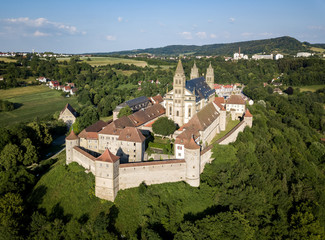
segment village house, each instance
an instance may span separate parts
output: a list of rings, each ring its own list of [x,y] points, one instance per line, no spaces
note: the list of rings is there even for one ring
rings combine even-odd
[[[68,102],[62,111],[61,111],[59,116],[59,120],[62,119],[67,125],[69,127],[75,122],[78,115],[78,114],[74,109]]]
[[[123,103],[118,105],[113,111],[113,120],[116,120],[119,112],[121,109],[127,106],[129,106],[133,112],[135,112],[141,109],[143,109],[147,107],[152,104],[151,103],[150,100],[146,97],[144,96],[142,96],[131,100],[129,100]]]
[[[245,108],[246,104],[244,99],[243,99],[241,95],[232,95],[227,99],[226,106],[226,110],[227,112],[231,112],[231,116],[232,120],[234,120],[240,118],[244,114],[246,109]]]

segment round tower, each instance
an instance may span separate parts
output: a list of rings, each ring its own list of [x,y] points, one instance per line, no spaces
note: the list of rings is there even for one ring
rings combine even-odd
[[[252,127],[253,117],[253,116],[247,108],[244,116],[244,121],[245,121],[247,126]]]
[[[186,163],[186,181],[190,186],[197,187],[200,185],[200,167],[201,163],[200,154],[200,146],[196,144],[192,136],[185,144],[184,146],[185,152],[184,150],[184,155]]]
[[[73,149],[75,146],[79,146],[79,137],[75,134],[73,130],[72,129],[70,133],[66,138],[66,164],[68,164],[74,161],[73,156]]]

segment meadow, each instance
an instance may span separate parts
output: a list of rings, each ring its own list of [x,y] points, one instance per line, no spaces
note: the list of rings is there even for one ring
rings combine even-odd
[[[86,62],[92,66],[101,66],[109,64],[116,64],[120,63],[127,64],[133,64],[139,67],[143,67],[147,66],[147,63],[144,61],[140,61],[132,59],[128,59],[109,57],[89,57],[91,61],[87,61],[88,57],[80,57],[80,61],[81,60]],[[58,61],[68,61],[71,59],[69,58],[57,58]]]
[[[325,88],[325,85],[306,85],[308,86],[303,86],[299,87],[301,92],[309,91],[314,92],[320,89]]]
[[[6,90],[0,90],[0,99],[7,100],[16,104],[20,107],[12,111],[8,112],[0,112],[0,126],[6,126],[14,124],[21,122],[32,121],[37,117],[41,118],[49,115],[53,115],[57,111],[62,110],[66,104],[66,103],[70,103],[73,107],[78,108],[77,97],[72,97],[68,98],[61,96],[62,91],[53,90],[45,86],[30,86],[26,87],[13,88]]]

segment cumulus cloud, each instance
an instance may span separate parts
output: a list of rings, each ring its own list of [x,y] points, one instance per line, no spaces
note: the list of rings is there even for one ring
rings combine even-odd
[[[230,16],[229,21],[231,23],[233,23],[237,20],[235,18],[231,17]]]
[[[195,34],[198,38],[203,39],[207,38],[207,36],[206,32],[198,32]]]
[[[118,22],[122,22],[123,20],[123,18],[121,17],[119,17],[117,18]]]
[[[192,39],[192,35],[191,32],[189,32],[183,31],[185,32],[181,32],[180,35],[185,39]]]
[[[106,38],[106,40],[113,41],[117,40],[116,39],[116,36],[111,35],[107,35]]]
[[[59,35],[68,34],[72,35],[79,34],[87,34],[83,30],[82,32],[78,30],[75,26],[69,25],[63,23],[50,21],[45,18],[41,18],[31,19],[27,17],[21,17],[19,18],[10,18],[1,20],[1,25],[6,29],[13,29],[12,33],[18,34],[24,36],[33,36],[37,37],[42,36]]]
[[[37,30],[37,31],[34,32],[33,36],[38,37],[42,37],[49,36],[49,34],[41,32]]]

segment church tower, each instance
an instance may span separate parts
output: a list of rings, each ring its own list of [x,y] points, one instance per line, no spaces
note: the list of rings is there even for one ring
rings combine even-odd
[[[194,64],[192,68],[191,69],[190,79],[200,78],[199,77],[199,72],[195,62],[194,60]]]
[[[214,70],[211,65],[211,61],[210,64],[207,70],[206,77],[206,81],[208,85],[211,89],[214,89]]]
[[[175,123],[177,123],[181,127],[184,123],[184,98],[185,84],[186,80],[185,75],[181,61],[182,60],[179,60],[173,80],[173,102],[172,117]]]

